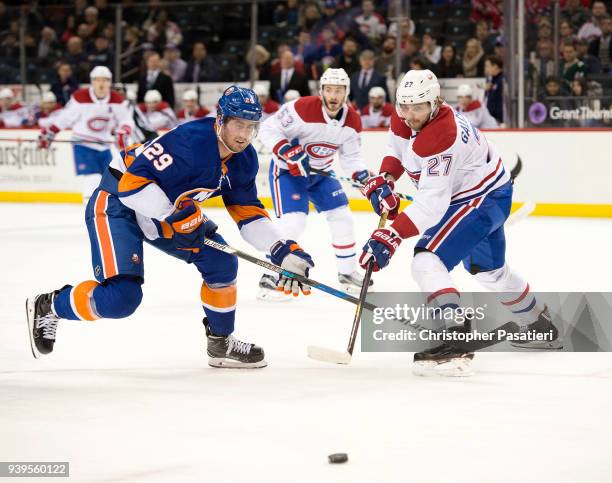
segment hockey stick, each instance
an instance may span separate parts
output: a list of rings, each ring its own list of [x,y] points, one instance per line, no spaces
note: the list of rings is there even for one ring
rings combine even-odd
[[[307,346],[307,353],[310,358],[321,361],[339,364],[350,364],[360,323],[361,316],[368,290],[370,281],[374,266],[374,257],[369,260],[365,274],[353,322],[346,352],[342,352],[317,346]],[[380,218],[378,228],[383,228],[387,219],[388,213],[384,212]]]
[[[333,171],[329,172],[316,168],[311,167],[309,172],[321,175],[337,179],[344,182],[348,183],[355,188],[359,189],[364,185],[358,182],[357,182],[351,178],[343,176],[339,176]],[[396,195],[401,199],[409,201],[413,201],[413,197],[405,194],[395,192]]]
[[[240,258],[287,277],[292,278],[302,283],[359,306],[371,311],[375,310],[377,307],[371,303],[363,302],[347,293],[293,272],[287,270],[270,262],[258,258],[240,250],[231,247],[225,244],[217,242],[206,237],[203,244],[228,254],[234,255]]]

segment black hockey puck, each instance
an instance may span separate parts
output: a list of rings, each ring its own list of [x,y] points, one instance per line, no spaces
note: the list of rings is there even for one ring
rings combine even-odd
[[[348,461],[348,455],[345,453],[334,453],[336,454],[332,454],[328,455],[328,459],[330,464],[335,464],[344,463]]]

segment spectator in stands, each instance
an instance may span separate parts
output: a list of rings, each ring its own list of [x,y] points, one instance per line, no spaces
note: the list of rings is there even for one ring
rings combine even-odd
[[[471,123],[475,127],[479,129],[489,129],[498,127],[498,122],[489,112],[486,106],[483,105],[479,100],[474,98],[473,91],[469,84],[462,84],[458,87],[457,94],[458,104],[456,107],[457,111],[462,113]]]
[[[462,63],[463,71],[465,77],[484,77],[484,61],[485,55],[479,40],[475,38],[470,38],[466,43],[466,47],[463,55],[463,59]]]
[[[321,13],[317,2],[313,1],[305,4],[303,7],[300,17],[299,24],[302,29],[308,32],[310,32],[320,19],[321,17]]]
[[[78,24],[84,21],[85,11],[88,6],[88,4],[87,0],[74,0],[74,9],[73,13],[76,18]]]
[[[40,39],[37,50],[37,56],[42,65],[45,65],[49,66],[59,58],[61,54],[62,48],[56,37],[56,32],[52,28],[47,26],[41,30]]]
[[[289,89],[285,94],[283,98],[283,103],[291,102],[292,101],[297,99],[301,97],[300,93],[296,90],[292,89]]]
[[[189,121],[205,117],[211,114],[209,110],[199,104],[197,91],[193,90],[186,90],[181,96],[183,108],[179,111],[177,116],[179,125]]]
[[[187,66],[187,62],[180,57],[180,51],[176,45],[170,43],[165,46],[162,62],[164,66],[164,71],[172,78],[173,82],[180,82],[185,76]]]
[[[76,36],[76,19],[74,15],[69,15],[66,19],[66,23],[63,31],[60,37],[60,43],[66,44],[71,37]]]
[[[371,45],[376,47],[380,45],[387,31],[387,29],[384,18],[375,11],[375,5],[373,0],[362,0],[362,12],[354,18],[357,24],[361,33],[367,37]],[[347,72],[350,76],[351,74]]]
[[[168,14],[166,10],[161,10],[157,16],[156,20],[147,28],[147,40],[159,47],[168,43],[171,43],[178,46],[182,43],[183,39],[181,30],[176,23],[173,22],[168,19]]]
[[[55,80],[51,82],[50,90],[56,97],[58,103],[63,106],[67,103],[74,92],[79,88],[79,84],[73,75],[73,71],[70,64],[63,62],[57,67],[57,76]]]
[[[280,59],[283,53],[288,50],[291,51],[289,44],[285,43],[280,43],[277,47],[277,58],[271,62],[271,75],[280,73],[281,69]],[[295,58],[294,55],[294,67],[296,71],[300,74],[305,74],[305,69],[304,65],[302,61]]]
[[[288,0],[286,4],[279,3],[276,7],[274,11],[273,18],[274,25],[278,27],[296,26],[298,23],[300,11],[299,10],[299,4],[298,0]]]
[[[386,95],[385,90],[377,86],[370,89],[368,95],[368,104],[360,110],[360,114],[363,128],[378,128],[389,127],[391,116],[394,110],[393,105],[386,101]]]
[[[174,112],[168,103],[162,100],[162,96],[160,92],[154,89],[148,90],[144,96],[144,104],[140,104],[139,107],[143,113],[149,124],[154,130],[165,129],[171,129],[177,126],[178,122]]]
[[[595,0],[592,5],[591,10],[592,15],[589,21],[581,26],[578,32],[578,38],[585,39],[589,42],[596,38],[601,36],[602,32],[600,26],[600,22],[607,14],[607,8],[605,3],[600,0]]]
[[[549,39],[543,39],[538,41],[536,48],[536,54],[532,64],[535,70],[535,74],[537,79],[537,84],[541,86],[545,84],[547,79],[556,74],[554,63],[554,45]]]
[[[504,122],[503,109],[504,105],[503,96],[503,59],[495,55],[486,56],[485,64],[485,68],[486,79],[485,90],[486,108],[495,119],[501,124]]]
[[[280,104],[271,99],[269,93],[269,88],[262,84],[254,84],[254,90],[258,97],[262,108],[262,121],[266,119],[272,115],[279,110]]]
[[[383,40],[382,48],[379,54],[376,58],[375,66],[375,70],[387,77],[393,78],[397,77],[394,72],[395,58],[396,38],[392,36],[388,36]]]
[[[600,22],[601,36],[594,39],[590,42],[588,50],[590,54],[598,59],[603,73],[610,73],[612,70],[612,64],[611,60],[612,52],[612,45],[611,41],[612,35],[612,17],[608,16],[604,16]]]
[[[309,64],[315,61],[317,51],[317,47],[311,40],[310,34],[304,30],[300,30],[298,37],[298,41],[291,49],[297,62],[300,61],[304,64]]]
[[[566,95],[563,89],[563,85],[561,81],[558,77],[554,76],[549,76],[546,80],[544,87],[544,100],[545,100],[551,97],[560,97]]]
[[[572,43],[576,40],[576,36],[570,22],[565,20],[560,22],[559,27],[559,45],[562,45],[566,43]]]
[[[361,54],[359,58],[361,69],[350,77],[350,98],[360,110],[368,104],[368,94],[371,88],[378,86],[383,88],[388,99],[388,94],[386,84],[386,78],[374,69],[375,58],[374,53],[370,50],[364,50]]]
[[[174,87],[172,79],[161,71],[160,64],[160,56],[156,51],[151,51],[146,60],[146,64],[147,68],[143,75],[139,78],[137,100],[140,102],[144,101],[144,97],[147,91],[156,90],[160,93],[161,99],[173,108],[175,100],[174,93]]]
[[[577,76],[584,77],[586,70],[584,63],[578,58],[575,44],[569,43],[562,46],[562,51],[563,61],[560,66],[561,70],[561,76],[568,87],[572,80]]]
[[[32,121],[29,127],[34,127],[38,128],[43,127],[48,127],[53,123],[53,119],[59,114],[63,106],[57,102],[57,98],[53,92],[45,92],[42,96],[41,104],[35,108]]]
[[[553,32],[552,25],[550,19],[546,18],[547,17],[543,17],[538,21],[537,40],[542,40],[544,39],[553,41]]]
[[[27,106],[24,106],[18,102],[15,102],[14,93],[10,88],[4,88],[0,89],[0,128],[18,128],[24,126],[28,121],[28,110]]]
[[[584,63],[585,67],[585,74],[588,76],[593,74],[597,75],[601,73],[602,69],[601,64],[598,58],[588,53],[588,48],[589,44],[586,39],[577,39],[575,42],[576,51],[578,59]]]
[[[447,42],[442,49],[441,57],[434,70],[438,78],[450,78],[463,77],[463,72],[462,65],[457,56],[456,51],[453,45]]]
[[[588,10],[582,6],[580,0],[566,0],[565,7],[561,8],[561,17],[565,20],[569,21],[574,30],[578,30],[582,25],[588,21],[590,16]]]
[[[335,58],[334,65],[335,68],[343,68],[349,77],[354,73],[360,69],[360,66],[358,58],[358,43],[353,37],[345,37],[342,48],[342,53]]]
[[[440,61],[442,47],[437,44],[437,40],[432,34],[428,33],[424,33],[422,37],[422,45],[420,51],[420,56],[426,59],[430,64],[436,64]]]
[[[3,64],[16,68],[19,66],[19,46],[17,40],[17,36],[11,33],[6,35],[0,44],[0,58]]]
[[[205,44],[202,42],[195,42],[192,49],[192,57],[187,66],[183,80],[183,82],[191,82],[195,83],[200,82],[215,82],[220,81],[221,77],[219,68],[209,56]]]
[[[88,62],[92,68],[99,65],[108,67],[112,70],[114,67],[114,54],[110,48],[109,41],[104,35],[98,35],[95,40],[94,45],[88,56]]]
[[[67,52],[64,57],[65,62],[69,64],[72,68],[72,70],[78,82],[89,82],[89,72],[92,71],[88,62],[87,56],[83,50],[83,44],[80,37],[72,37],[67,44]]]
[[[81,39],[84,52],[85,51],[89,51],[93,44],[92,39],[92,30],[89,25],[85,23],[80,23],[77,29],[77,36]]]
[[[497,36],[497,34],[491,32],[490,27],[488,22],[484,20],[476,22],[475,36],[480,42],[485,55],[489,55],[493,53]]]
[[[256,44],[253,50],[251,48],[247,54],[246,59],[249,64],[254,64],[257,74],[255,79],[262,80],[270,80],[271,76],[271,71],[270,52],[266,48],[259,44]]]
[[[287,90],[292,89],[297,90],[301,96],[305,96],[310,95],[307,78],[304,74],[299,74],[294,67],[294,56],[290,50],[285,50],[280,59],[281,71],[277,74],[272,75],[270,81],[270,97],[276,102],[281,103],[284,95]]]
[[[408,18],[402,18],[399,23],[399,36],[401,40],[401,44],[402,48],[403,48],[408,38],[414,36],[416,27],[414,21]],[[398,36],[398,22],[392,22],[388,29],[388,35],[397,38]]]
[[[418,56],[419,42],[417,38],[412,36],[408,36],[403,46],[402,72],[406,72],[410,69],[410,65],[413,59]]]
[[[335,32],[330,28],[325,28],[321,31],[322,43],[317,49],[316,60],[322,63],[323,70],[333,64],[335,58],[342,53],[342,47],[336,40]]]
[[[141,41],[141,31],[136,27],[131,26],[124,29],[124,38],[122,54],[123,54],[122,63],[122,71],[123,79],[126,81],[132,82],[137,80],[142,60],[142,53],[140,49]]]
[[[98,17],[102,23],[113,23],[115,20],[115,12],[114,8],[109,7],[107,0],[95,0],[94,5],[98,11]],[[124,4],[127,2],[123,2]]]
[[[94,37],[102,32],[103,26],[100,25],[97,8],[93,6],[90,6],[85,9],[84,14],[84,23],[89,27],[90,35]]]
[[[503,5],[503,0],[471,0],[472,10],[470,16],[470,20],[473,22],[477,22],[481,20],[486,20],[491,26],[492,24],[494,30],[499,30],[502,25]]]

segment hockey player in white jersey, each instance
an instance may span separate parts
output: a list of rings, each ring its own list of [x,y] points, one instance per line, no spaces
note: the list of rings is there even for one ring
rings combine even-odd
[[[463,84],[458,87],[457,94],[458,100],[457,111],[463,114],[464,117],[475,127],[479,129],[491,129],[499,127],[497,121],[489,112],[486,106],[481,103],[478,99],[474,99],[472,88],[467,84]]]
[[[103,173],[112,159],[111,147],[116,141],[120,149],[125,149],[128,138],[134,127],[132,118],[124,103],[121,95],[111,90],[112,75],[108,67],[98,66],[90,72],[91,87],[78,89],[50,126],[41,128],[38,140],[39,147],[45,149],[49,147],[57,133],[64,129],[73,128],[74,154],[77,175],[81,177],[83,198],[87,201],[100,182]]]
[[[368,179],[369,174],[361,154],[360,143],[361,121],[358,113],[347,105],[350,81],[344,69],[329,69],[321,76],[319,96],[306,96],[283,105],[280,110],[264,122],[260,131],[259,138],[273,153],[269,174],[270,185],[275,212],[281,230],[287,238],[298,239],[305,228],[310,200],[315,208],[326,217],[330,228],[333,248],[336,256],[339,282],[346,290],[357,291],[361,288],[363,277],[357,270],[353,221],[346,195],[337,179],[309,172],[311,167],[331,172],[334,159],[338,153],[342,169],[360,183]],[[264,274],[260,282],[260,299],[272,298],[276,284],[273,275]]]
[[[382,162],[379,175],[370,179],[363,190],[377,213],[388,212],[392,222],[389,227],[375,230],[364,247],[359,262],[364,268],[373,257],[375,271],[384,268],[403,240],[419,235],[412,264],[412,275],[422,291],[428,295],[428,303],[439,308],[458,308],[460,303],[460,294],[449,273],[460,262],[487,289],[498,292],[500,301],[516,315],[524,330],[552,331],[556,340],[548,343],[524,345],[529,348],[560,349],[557,329],[553,324],[547,309],[538,303],[529,288],[529,284],[506,264],[504,225],[510,211],[512,196],[512,184],[498,152],[474,126],[440,98],[440,87],[434,74],[428,70],[412,70],[405,75],[397,88],[396,109],[391,121],[388,150]],[[472,353],[460,351],[444,343],[432,350],[415,354],[415,373],[422,375],[469,375]],[[399,200],[393,191],[395,182],[405,171],[417,188],[413,203],[398,214]]]

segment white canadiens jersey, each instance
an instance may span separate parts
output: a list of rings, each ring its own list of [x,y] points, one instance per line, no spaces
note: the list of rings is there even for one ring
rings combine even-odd
[[[373,109],[371,105],[364,106],[361,111],[361,118],[363,129],[376,128],[382,128],[389,127],[391,116],[394,110],[393,104],[385,103],[382,108],[377,110]]]
[[[413,183],[418,189],[413,202],[403,211],[421,233],[438,223],[450,206],[470,202],[478,205],[489,192],[507,183],[510,179],[509,173],[505,170],[502,160],[496,150],[479,130],[451,107],[444,104],[435,118],[419,132],[414,132],[393,112],[389,134],[389,144],[380,171],[393,175],[396,179],[405,171]]]
[[[459,105],[456,110],[461,113],[466,118],[478,129],[488,129],[497,128],[498,126],[497,120],[491,115],[486,107],[482,105],[479,100],[472,101],[464,110]]]
[[[146,104],[140,104],[139,106],[148,123],[153,130],[166,129],[172,129],[178,125],[178,121],[174,112],[168,103],[164,101],[161,101],[154,110],[147,110]]]
[[[273,152],[273,160],[277,167],[288,170],[286,162],[278,154],[278,149],[284,145],[287,141],[291,142],[296,139],[299,144],[303,146],[309,157],[310,166],[324,170],[330,170],[335,156],[339,155],[340,163],[345,173],[351,175],[355,172],[367,169],[361,154],[361,121],[358,113],[350,107],[345,105],[339,119],[331,119],[326,113],[321,100],[318,96],[306,96],[290,102],[283,105],[280,110],[263,122],[259,134],[260,141]]]
[[[70,100],[53,121],[53,125],[61,130],[69,128],[73,128],[73,140],[92,149],[100,151],[108,150],[115,141],[113,132],[118,128],[126,128],[130,133],[135,128],[131,114],[123,102],[123,97],[113,90],[106,98],[98,99],[91,88],[83,88],[75,91]]]

